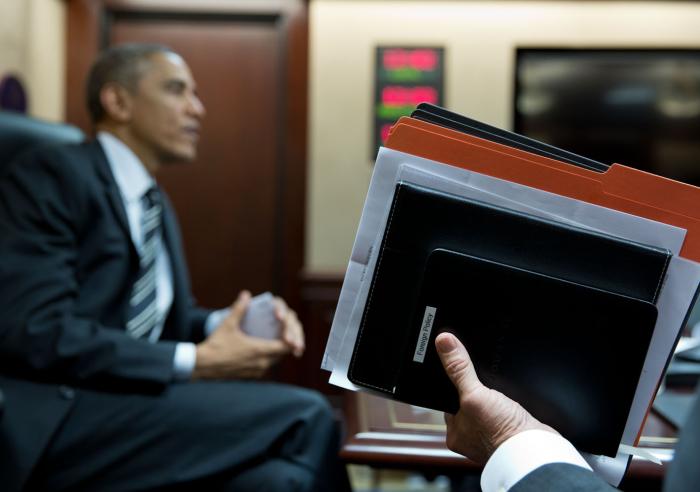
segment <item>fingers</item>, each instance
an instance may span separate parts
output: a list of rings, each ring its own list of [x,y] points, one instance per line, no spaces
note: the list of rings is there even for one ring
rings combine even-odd
[[[295,357],[300,357],[305,349],[305,340],[303,328],[295,311],[289,308],[282,298],[274,297],[274,315],[280,323],[280,340],[267,340],[256,337],[246,336],[260,357],[269,357],[276,358],[291,351]],[[229,325],[239,326],[245,314],[250,302],[251,296],[249,291],[245,290],[240,293],[238,298],[233,304],[227,319]]]
[[[303,330],[300,324],[294,315],[294,319],[289,321],[284,324],[282,339],[292,350],[294,356],[299,357],[302,355],[305,349],[305,344]]]
[[[284,323],[283,334],[283,340],[291,346],[295,357],[300,357],[303,353],[305,349],[305,342],[303,329],[301,324],[297,318],[296,314],[292,311]]]
[[[462,344],[453,334],[444,332],[440,334],[436,337],[435,343],[437,351],[443,366],[448,376],[458,391],[461,399],[482,386],[476,374],[474,367],[465,347]]]
[[[244,334],[248,343],[250,344],[250,348],[254,351],[257,357],[262,358],[270,357],[274,359],[290,352],[290,346],[281,340],[272,340],[248,336]]]
[[[290,349],[285,344],[278,340],[274,341],[262,340],[263,343],[257,344],[254,359],[250,361],[247,371],[249,378],[257,379],[265,375],[271,367],[275,365],[282,357],[288,353]]]
[[[240,323],[248,307],[251,297],[251,293],[247,290],[242,290],[239,294],[237,298],[234,302],[231,307],[231,311],[228,318],[233,320],[240,325]]]
[[[278,358],[268,357],[258,357],[255,361],[251,361],[248,365],[243,367],[237,371],[236,377],[242,379],[259,379],[263,377],[273,365],[277,362]]]
[[[279,321],[283,322],[288,313],[289,308],[286,303],[281,297],[275,296],[274,300],[275,308],[275,315]]]
[[[294,310],[289,309],[285,302],[280,297],[275,297],[276,306],[275,313],[282,325],[281,336],[282,340],[290,346],[295,357],[300,357],[303,353],[305,349],[305,340],[303,328]]]

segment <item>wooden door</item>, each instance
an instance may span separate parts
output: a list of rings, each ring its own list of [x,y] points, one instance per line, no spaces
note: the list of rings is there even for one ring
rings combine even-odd
[[[198,84],[200,95],[207,109],[197,162],[165,168],[158,177],[174,204],[180,221],[194,292],[201,304],[214,307],[226,306],[243,287],[258,292],[269,290],[282,294],[296,306],[298,299],[299,274],[303,261],[306,117],[306,4],[300,0],[244,2],[222,1],[178,1],[136,0],[108,1],[74,0],[69,4],[68,55],[68,120],[89,131],[87,116],[83,106],[82,80],[99,48],[117,43],[137,41],[164,43],[180,53],[188,63]]]

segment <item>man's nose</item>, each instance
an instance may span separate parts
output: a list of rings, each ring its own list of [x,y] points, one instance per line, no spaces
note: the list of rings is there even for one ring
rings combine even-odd
[[[206,110],[202,102],[197,95],[192,95],[189,99],[188,112],[194,116],[200,119],[204,117],[206,113]]]

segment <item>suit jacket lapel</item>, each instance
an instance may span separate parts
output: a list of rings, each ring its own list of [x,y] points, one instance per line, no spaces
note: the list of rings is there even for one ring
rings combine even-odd
[[[105,153],[98,141],[94,140],[87,144],[96,164],[97,172],[105,187],[105,193],[109,201],[118,223],[129,242],[131,253],[138,259],[138,253],[133,242],[123,201],[120,191],[112,173]]]
[[[163,198],[163,239],[169,254],[173,280],[173,302],[160,339],[188,339],[186,316],[186,311],[189,306],[189,279],[180,237],[179,230],[172,206],[162,189],[161,194]],[[138,268],[138,253],[132,239],[127,216],[120,191],[109,165],[106,155],[99,142],[95,140],[87,144],[96,164],[97,172],[105,187],[105,192],[119,224],[129,242],[134,266]]]

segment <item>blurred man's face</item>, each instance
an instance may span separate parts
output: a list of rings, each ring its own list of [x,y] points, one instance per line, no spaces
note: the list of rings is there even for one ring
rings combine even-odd
[[[195,158],[199,136],[200,122],[205,113],[204,107],[197,95],[195,83],[188,66],[180,56],[170,53],[156,53],[150,57],[150,64],[140,79],[136,89],[131,96],[133,102],[129,129],[138,153],[147,153],[154,157],[159,165],[173,162],[191,161]]]

